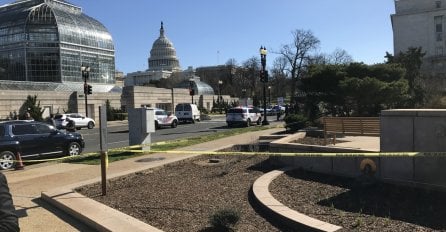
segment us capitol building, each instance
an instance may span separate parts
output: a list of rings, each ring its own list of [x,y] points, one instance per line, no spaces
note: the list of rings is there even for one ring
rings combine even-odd
[[[180,67],[173,44],[166,38],[163,23],[161,25],[159,38],[154,42],[148,61],[149,69],[143,72],[145,76],[141,78],[137,71],[126,78],[124,87],[116,87],[115,72],[115,52],[112,36],[104,25],[97,20],[83,13],[82,8],[64,0],[19,0],[0,6],[0,90],[0,121],[10,118],[16,114],[23,114],[26,110],[23,105],[28,96],[36,96],[45,117],[52,113],[78,112],[84,114],[87,107],[89,116],[98,120],[98,107],[108,100],[113,108],[131,108],[145,106],[158,107],[173,111],[175,105],[179,102],[175,99],[190,99],[189,90],[184,88],[164,89],[145,87],[144,83],[153,79],[168,78],[174,72],[181,72]],[[194,79],[197,96],[195,98],[198,104],[208,109],[212,107],[213,90],[211,91],[190,72],[185,72]],[[93,94],[88,96],[88,102],[85,106],[84,81],[81,70],[82,66],[91,68],[87,79],[88,84],[92,85]]]

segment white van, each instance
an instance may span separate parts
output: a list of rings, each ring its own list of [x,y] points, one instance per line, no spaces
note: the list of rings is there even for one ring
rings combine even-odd
[[[196,104],[184,103],[179,103],[181,104],[177,104],[175,108],[175,115],[181,123],[182,122],[190,122],[195,123],[195,121],[200,121],[200,112]]]

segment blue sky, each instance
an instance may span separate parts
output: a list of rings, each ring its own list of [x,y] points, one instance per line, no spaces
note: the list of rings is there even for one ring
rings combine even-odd
[[[299,29],[310,30],[321,41],[319,52],[329,54],[337,48],[345,49],[356,61],[370,64],[383,62],[386,51],[393,53],[393,40],[390,16],[394,11],[394,0],[219,0],[129,0],[125,1],[111,0],[68,0],[73,4],[81,6],[86,14],[101,21],[112,34],[116,52],[116,68],[125,73],[148,69],[147,61],[152,44],[159,35],[160,21],[164,22],[166,35],[173,43],[182,68],[224,64],[228,59],[233,58],[240,63],[254,56],[259,56],[259,49],[262,44],[268,48],[267,65],[271,66],[275,57],[274,50],[278,51],[282,45],[292,43],[292,31]],[[0,0],[2,5],[13,1]]]

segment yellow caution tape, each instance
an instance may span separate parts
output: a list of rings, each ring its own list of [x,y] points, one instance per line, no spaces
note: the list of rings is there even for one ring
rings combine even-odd
[[[225,152],[219,151],[206,151],[176,150],[159,150],[155,149],[151,150],[147,150],[135,149],[143,147],[140,145],[136,145],[134,146],[130,146],[123,148],[110,149],[106,154],[106,165],[108,168],[108,156],[112,156],[114,155],[109,153],[123,152],[138,153],[148,153],[146,154],[155,153],[182,154],[192,154],[215,155],[254,155],[277,156],[291,156],[314,157],[415,157],[413,156],[422,157],[446,156],[446,152],[360,152],[349,153],[323,152],[298,152],[294,153],[280,152],[252,152],[230,151]],[[92,156],[100,156],[100,152],[91,152],[75,156],[67,156],[58,158],[31,160],[22,160],[23,163],[45,162],[66,160],[73,159],[80,159]],[[19,162],[19,160],[0,160],[0,162]]]

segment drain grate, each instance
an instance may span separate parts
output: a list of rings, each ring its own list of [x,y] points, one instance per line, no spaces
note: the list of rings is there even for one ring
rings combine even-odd
[[[135,161],[138,162],[150,162],[163,160],[166,158],[162,157],[148,157],[150,158],[145,158],[137,160]]]

